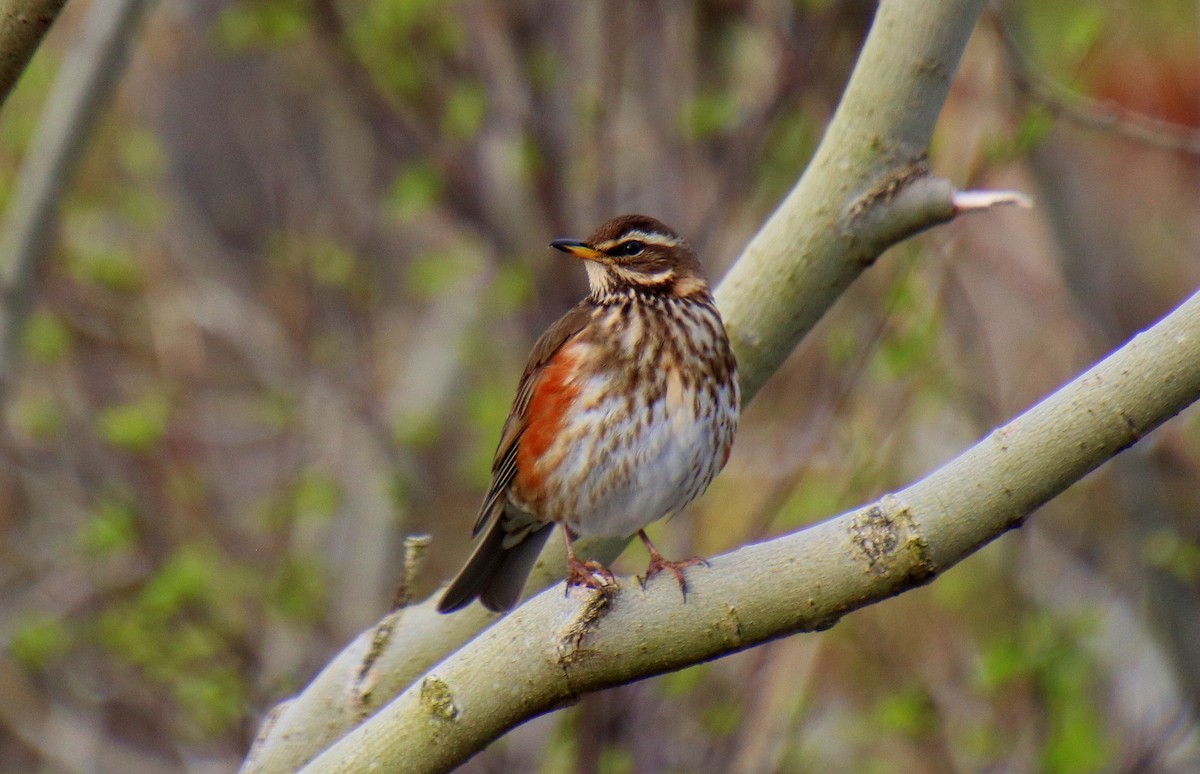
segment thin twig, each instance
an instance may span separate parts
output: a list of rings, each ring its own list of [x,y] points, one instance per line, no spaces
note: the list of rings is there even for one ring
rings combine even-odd
[[[991,18],[992,26],[1005,50],[1013,84],[1021,96],[1043,107],[1053,115],[1060,116],[1089,129],[1108,132],[1148,146],[1172,152],[1200,157],[1200,128],[1171,122],[1129,109],[1110,100],[1102,100],[1077,93],[1044,73],[1020,47],[1011,31],[999,17],[992,13]]]

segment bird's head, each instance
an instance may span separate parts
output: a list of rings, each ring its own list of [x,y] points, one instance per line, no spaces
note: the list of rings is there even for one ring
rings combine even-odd
[[[592,297],[601,298],[628,289],[685,297],[709,293],[707,278],[694,251],[677,233],[656,219],[641,215],[626,215],[609,220],[598,228],[585,240],[561,239],[551,242],[551,246],[585,261]]]

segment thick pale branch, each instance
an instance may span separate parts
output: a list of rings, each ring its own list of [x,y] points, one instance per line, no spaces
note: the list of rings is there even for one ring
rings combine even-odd
[[[654,582],[644,591],[628,577],[612,599],[584,590],[542,593],[431,671],[389,705],[306,767],[307,774],[371,769],[419,772],[449,770],[512,726],[596,690],[691,665],[792,633],[828,628],[844,614],[927,582],[1008,529],[1018,526],[1029,513],[1200,397],[1200,297],[1199,293],[1164,320],[1077,379],[920,482],[875,503],[806,530],[713,559],[710,568],[690,571],[688,603],[682,605],[671,578]]]

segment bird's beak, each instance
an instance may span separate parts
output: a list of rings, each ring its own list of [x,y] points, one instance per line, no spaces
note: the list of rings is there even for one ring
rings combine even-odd
[[[559,239],[551,242],[550,246],[578,258],[588,260],[601,260],[606,257],[604,253],[593,248],[584,242],[573,239]]]

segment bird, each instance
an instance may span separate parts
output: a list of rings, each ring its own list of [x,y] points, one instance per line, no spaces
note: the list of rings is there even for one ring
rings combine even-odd
[[[603,588],[613,585],[613,575],[599,562],[579,560],[573,542],[587,536],[640,537],[651,556],[643,584],[664,569],[675,576],[686,601],[687,587],[682,569],[703,560],[668,561],[644,532],[647,525],[678,513],[704,492],[728,459],[739,420],[740,398],[736,360],[698,255],[675,231],[648,215],[625,215],[607,221],[585,239],[556,239],[550,246],[584,262],[590,292],[537,339],[522,375],[494,457],[491,480],[472,533],[484,535],[437,604],[443,614],[462,609],[476,599],[494,613],[513,609],[534,563],[555,524],[560,525],[567,551],[567,584]]]

